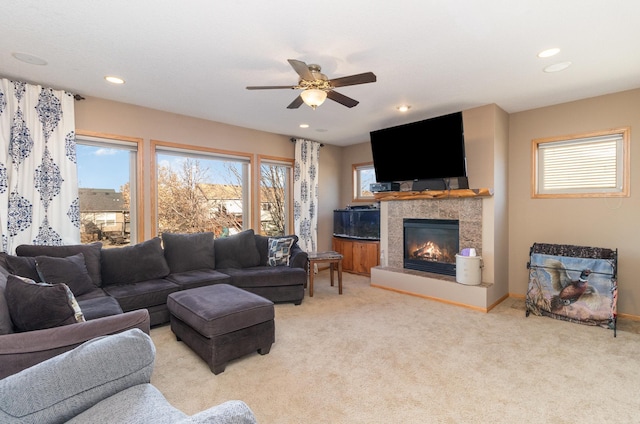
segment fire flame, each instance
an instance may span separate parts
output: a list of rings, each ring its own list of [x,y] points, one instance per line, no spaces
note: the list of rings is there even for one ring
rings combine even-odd
[[[440,249],[436,244],[431,241],[427,241],[429,242],[424,243],[415,249],[412,253],[412,257],[423,260],[436,261],[443,255]]]

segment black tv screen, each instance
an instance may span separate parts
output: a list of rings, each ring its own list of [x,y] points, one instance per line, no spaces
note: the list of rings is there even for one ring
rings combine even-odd
[[[464,142],[464,132],[462,116],[462,111],[446,115],[411,123],[370,132],[371,144],[375,172],[377,182],[393,182],[415,180],[443,179],[467,176]]]

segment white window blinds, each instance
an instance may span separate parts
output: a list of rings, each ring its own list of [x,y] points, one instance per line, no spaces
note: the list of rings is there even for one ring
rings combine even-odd
[[[601,193],[619,193],[623,191],[624,171],[624,140],[622,132],[605,135],[537,143],[537,190],[537,194],[578,194]]]

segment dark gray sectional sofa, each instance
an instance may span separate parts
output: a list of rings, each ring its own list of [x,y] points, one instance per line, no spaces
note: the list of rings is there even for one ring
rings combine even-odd
[[[148,309],[152,326],[169,322],[169,314],[166,304],[169,293],[212,284],[227,283],[262,296],[276,303],[291,302],[299,305],[303,300],[308,268],[307,255],[298,245],[296,235],[272,238],[277,241],[293,241],[289,247],[284,242],[285,258],[281,257],[270,265],[269,237],[256,234],[250,229],[227,237],[214,240],[212,233],[178,234],[168,233],[134,245],[117,248],[105,249],[99,242],[86,245],[60,246],[20,245],[16,250],[16,256],[8,256],[4,258],[9,272],[39,281],[54,282],[66,282],[75,296],[84,315],[87,320],[140,309]],[[72,260],[82,254],[90,282],[86,278],[80,283],[75,281]],[[39,269],[46,265],[49,269]]]
[[[297,236],[271,238],[255,234],[252,229],[214,241],[213,233],[167,234],[130,246],[106,249],[98,242],[84,245],[54,246],[20,245],[14,255],[0,254],[0,379],[75,347],[88,339],[136,328],[148,333],[153,326],[169,322],[169,314],[166,303],[169,293],[212,284],[227,283],[257,294],[277,303],[290,302],[298,305],[303,301],[308,269],[307,254],[297,244]],[[52,283],[44,286],[26,282],[16,276]],[[77,319],[78,308],[85,320]]]

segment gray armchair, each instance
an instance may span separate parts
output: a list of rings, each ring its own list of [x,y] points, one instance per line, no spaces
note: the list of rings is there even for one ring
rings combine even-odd
[[[138,328],[91,340],[70,351],[52,358],[4,379],[0,380],[0,423],[27,423],[50,424],[67,422],[72,423],[152,423],[156,424],[173,423],[249,424],[256,422],[253,413],[243,401],[228,401],[191,416],[185,414],[168,403],[162,394],[150,383],[155,357],[155,348],[149,336]]]

